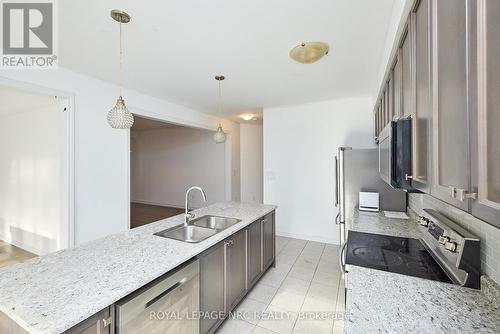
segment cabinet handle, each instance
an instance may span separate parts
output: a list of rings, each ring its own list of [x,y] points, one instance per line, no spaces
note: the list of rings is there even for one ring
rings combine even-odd
[[[113,321],[111,315],[110,317],[103,319],[102,318],[103,327],[107,327],[111,325]]]
[[[469,192],[464,189],[456,189],[456,197],[460,202],[464,202],[465,199],[471,199],[476,200],[478,195],[477,193],[473,192]]]
[[[452,186],[449,186],[450,191],[450,195],[452,198],[456,198],[456,189],[457,191],[456,187]]]
[[[411,175],[405,174],[405,180],[408,181],[414,178],[413,177],[412,175]]]
[[[227,247],[230,247],[234,245],[234,241],[232,240],[230,240],[225,243]]]

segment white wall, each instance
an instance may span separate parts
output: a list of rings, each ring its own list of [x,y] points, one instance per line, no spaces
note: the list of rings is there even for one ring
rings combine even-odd
[[[277,214],[277,233],[280,235],[332,243],[339,243],[338,230],[334,222],[336,211],[334,204],[334,157],[339,146],[351,146],[357,148],[374,148],[373,136],[372,97],[360,97],[301,105],[264,109],[264,202],[278,205]]]
[[[44,254],[62,248],[61,239],[61,219],[63,204],[63,173],[62,168],[64,164],[64,113],[55,99],[53,106],[46,106],[30,110],[0,115],[0,239],[37,254]],[[31,97],[27,94],[25,99],[18,102],[20,109],[25,101]]]
[[[129,223],[129,180],[128,176],[129,162],[129,131],[111,129],[106,122],[107,111],[112,108],[116,100],[118,92],[118,86],[61,68],[60,69],[39,71],[31,70],[20,71],[0,70],[0,84],[11,85],[13,80],[17,81],[17,85],[45,92],[47,88],[63,94],[69,94],[74,100],[75,126],[75,237],[77,244],[111,234],[127,230]],[[129,107],[134,113],[175,123],[215,130],[218,122],[217,118],[177,104],[172,103],[129,90],[124,90],[123,95]],[[222,121],[225,131],[230,132],[233,144],[231,148],[232,166],[232,181],[233,199],[238,200],[240,183],[239,174],[239,125],[230,121]]]
[[[241,181],[241,200],[245,202],[254,202],[263,203],[263,129],[262,125],[254,124],[240,124],[240,141]]]
[[[184,207],[185,199],[185,191],[191,186],[201,186],[206,192],[208,205],[225,200],[224,145],[216,144],[213,140],[213,132],[185,127],[173,127],[169,128],[133,131],[131,135],[132,190],[132,201],[142,203],[178,207]],[[191,207],[200,207],[205,205],[199,193],[192,193]]]

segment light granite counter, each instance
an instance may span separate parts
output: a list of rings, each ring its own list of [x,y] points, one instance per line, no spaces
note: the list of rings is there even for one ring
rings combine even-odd
[[[268,213],[274,210],[276,206],[233,202],[215,204],[205,208],[193,211],[197,217],[208,214],[242,219],[241,222],[197,244],[192,244],[155,236],[154,233],[183,223],[184,216],[180,215],[150,224],[125,232],[86,243],[74,248],[53,253],[18,264],[0,269],[0,311],[8,316],[30,333],[61,333],[171,270]]]
[[[497,304],[480,291],[450,284],[350,265],[348,264],[345,332],[354,334],[363,333],[494,333],[500,333],[500,310]],[[412,219],[408,220],[386,218],[380,213],[366,213],[356,211],[353,220],[348,222],[348,229],[362,232],[383,234],[404,237],[420,238],[422,233],[412,214]]]
[[[354,231],[379,234],[401,237],[404,237],[420,239],[423,235],[423,231],[414,219],[416,215],[412,212],[409,213],[410,219],[386,218],[382,212],[366,212],[355,209],[352,218],[347,219],[347,229]]]

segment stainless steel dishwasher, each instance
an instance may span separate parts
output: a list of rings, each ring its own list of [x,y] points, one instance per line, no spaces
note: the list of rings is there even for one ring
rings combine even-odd
[[[199,321],[196,316],[199,309],[199,261],[197,260],[180,268],[174,272],[158,279],[119,301],[115,304],[116,316],[116,334],[144,333],[153,334],[199,334]]]

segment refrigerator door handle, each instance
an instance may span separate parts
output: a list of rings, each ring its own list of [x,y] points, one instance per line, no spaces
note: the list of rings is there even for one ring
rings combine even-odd
[[[345,256],[344,254],[346,249],[347,243],[347,239],[342,245],[339,252],[339,267],[341,274],[342,278],[344,278],[346,273],[346,269]]]
[[[339,225],[340,223],[339,219],[340,213],[337,213],[335,220],[336,225]]]
[[[335,187],[335,206],[338,207],[339,205],[339,181],[338,158],[339,157],[335,156],[335,178],[336,182]]]

